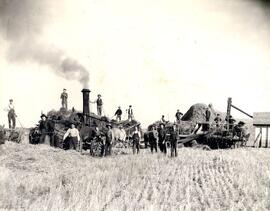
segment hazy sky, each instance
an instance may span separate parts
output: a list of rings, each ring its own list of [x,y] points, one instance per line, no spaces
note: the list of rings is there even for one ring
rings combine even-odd
[[[8,104],[8,99],[13,98],[18,118],[24,126],[33,126],[39,119],[40,113],[59,108],[61,104],[60,97],[63,87],[69,91],[69,107],[73,106],[79,110],[83,107],[81,90],[86,82],[91,90],[91,101],[95,100],[97,93],[102,94],[106,114],[111,117],[119,105],[125,110],[131,103],[134,108],[135,118],[142,122],[144,126],[160,118],[163,113],[167,119],[173,120],[176,109],[186,112],[193,103],[212,103],[215,109],[226,111],[227,97],[232,97],[234,104],[249,113],[260,111],[270,111],[270,22],[269,9],[259,1],[239,0],[85,0],[48,0],[44,1],[24,0],[0,0],[0,124],[7,124],[7,113],[3,110]],[[96,113],[96,107],[92,104],[91,109]],[[237,112],[233,110],[233,115],[241,117]],[[85,79],[89,71],[89,83]],[[76,70],[85,76],[80,77]],[[68,66],[62,65],[68,60]]]

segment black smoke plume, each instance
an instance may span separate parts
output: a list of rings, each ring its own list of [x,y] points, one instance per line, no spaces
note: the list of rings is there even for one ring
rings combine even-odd
[[[9,46],[6,57],[11,62],[17,63],[15,62],[25,63],[30,61],[42,65],[47,66],[57,74],[67,79],[73,80],[77,80],[81,83],[83,87],[87,87],[89,82],[89,72],[85,67],[73,58],[70,58],[66,56],[65,52],[41,40],[42,31],[46,29],[45,26],[49,19],[51,10],[51,5],[52,1],[32,0],[0,0],[0,35],[9,42]]]

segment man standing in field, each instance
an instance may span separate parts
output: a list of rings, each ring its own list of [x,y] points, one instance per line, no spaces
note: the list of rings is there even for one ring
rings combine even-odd
[[[13,103],[13,99],[10,99],[9,102],[9,104],[7,108],[5,109],[8,113],[8,120],[10,130],[12,128],[13,130],[16,126],[16,120],[17,114],[16,116],[15,109]]]
[[[62,109],[63,107],[66,111],[68,109],[67,104],[68,95],[65,88],[64,88],[62,93],[60,97],[62,101],[61,104],[62,102]]]
[[[170,139],[171,151],[171,157],[177,157],[177,145],[178,135],[177,126],[178,125],[174,124],[170,135]]]
[[[166,156],[167,151],[166,142],[165,143],[166,136],[166,132],[164,127],[165,127],[164,123],[161,123],[160,125],[160,129],[158,133],[159,141],[159,145],[160,151],[164,153]]]
[[[45,139],[47,134],[48,134],[48,125],[47,116],[44,114],[42,114],[41,117],[41,121],[39,123],[39,130],[41,134],[39,143],[45,143]]]
[[[114,139],[114,135],[112,130],[112,126],[111,124],[107,124],[107,126],[108,130],[106,134],[105,149],[105,156],[111,155],[112,151],[112,143]]]
[[[156,153],[157,151],[158,135],[158,132],[155,125],[153,125],[152,128],[152,130],[149,134],[149,141],[151,153],[153,153],[154,150],[154,148]]]
[[[80,137],[79,132],[77,128],[75,128],[75,124],[73,123],[72,123],[70,128],[68,129],[64,135],[63,140],[64,142],[66,138],[69,137],[69,142],[68,146],[69,145],[68,149],[72,149],[76,150],[76,147],[79,141],[80,141]]]
[[[133,144],[133,154],[137,153],[138,154],[140,149],[140,145],[139,147],[141,136],[138,126],[136,126],[132,136]]]

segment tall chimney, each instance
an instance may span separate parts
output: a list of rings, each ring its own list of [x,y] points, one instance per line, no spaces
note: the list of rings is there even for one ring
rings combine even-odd
[[[90,90],[88,89],[84,89],[81,91],[83,94],[83,109],[84,121],[85,125],[87,123],[89,123],[89,120],[88,122],[90,113],[89,102],[89,98]]]

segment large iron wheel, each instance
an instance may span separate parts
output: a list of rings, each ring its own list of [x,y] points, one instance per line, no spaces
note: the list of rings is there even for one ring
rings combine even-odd
[[[90,155],[96,157],[102,157],[104,153],[104,143],[102,138],[97,137],[95,138],[91,141],[90,151]]]

